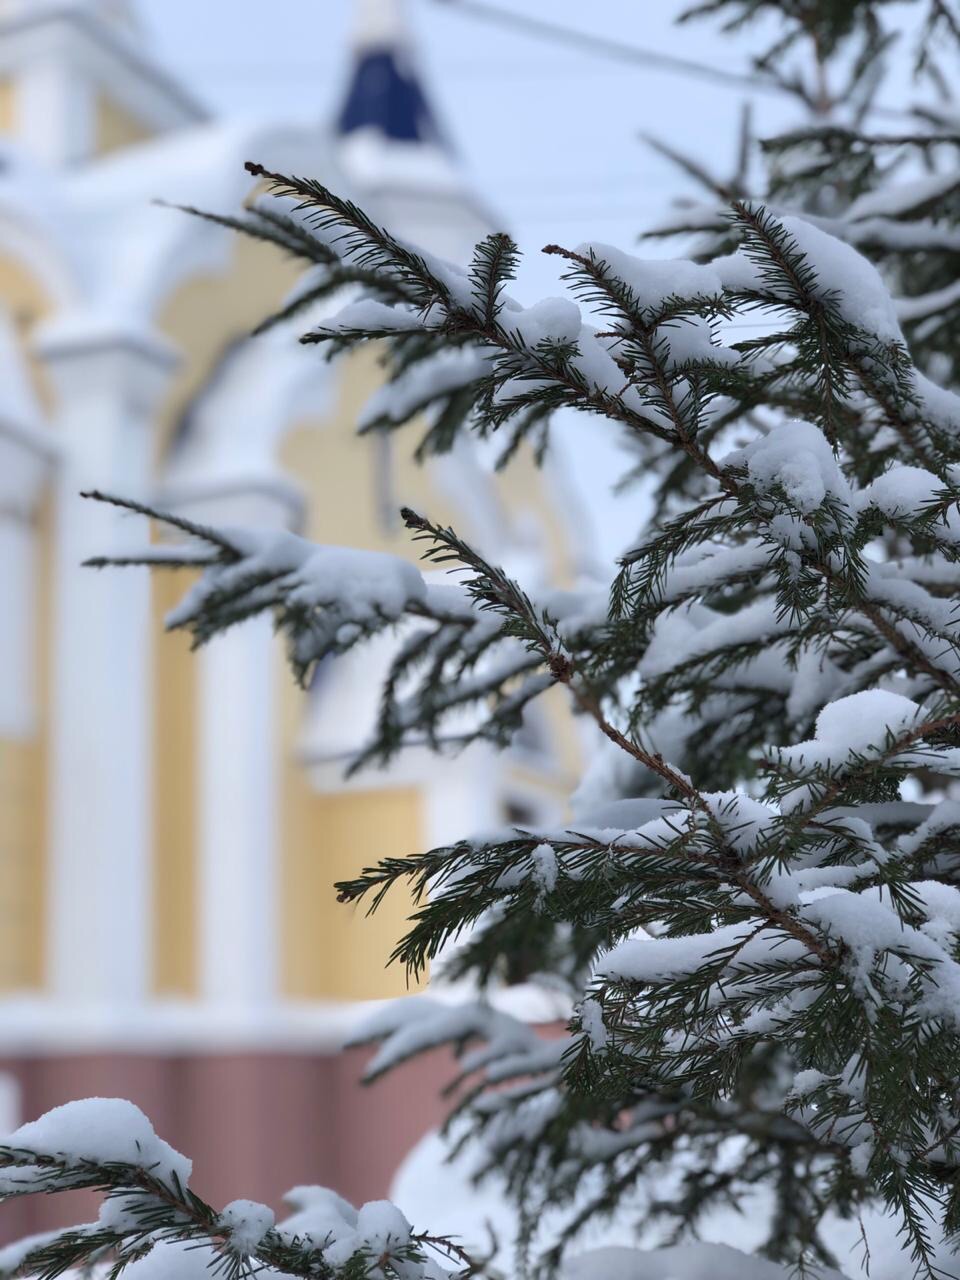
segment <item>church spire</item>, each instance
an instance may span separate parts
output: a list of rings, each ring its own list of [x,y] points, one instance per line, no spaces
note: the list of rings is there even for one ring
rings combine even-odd
[[[399,235],[429,247],[436,254],[454,261],[467,260],[477,241],[490,230],[491,218],[471,189],[429,99],[406,18],[405,0],[353,0],[355,19],[347,92],[335,124],[337,162],[349,189],[372,217]]]
[[[442,143],[442,137],[413,59],[402,0],[357,0],[353,50],[353,65],[349,85],[337,123],[337,131],[342,138],[361,130],[374,132],[391,141],[411,143]]]

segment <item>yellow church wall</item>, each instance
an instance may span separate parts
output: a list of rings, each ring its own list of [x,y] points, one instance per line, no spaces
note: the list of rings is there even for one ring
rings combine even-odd
[[[378,433],[357,437],[356,424],[369,396],[383,382],[383,372],[373,343],[340,360],[334,367],[336,402],[329,417],[321,423],[307,422],[294,425],[281,444],[281,458],[284,466],[306,490],[309,515],[306,536],[321,542],[387,551],[419,562],[423,548],[400,523],[399,508],[407,504],[441,524],[458,523],[456,510],[445,493],[433,483],[429,466],[419,466],[412,457],[417,437],[416,425],[387,438]],[[377,477],[389,470],[386,495]]]
[[[561,589],[571,588],[575,583],[576,569],[571,549],[571,530],[562,520],[562,506],[557,494],[551,493],[549,479],[543,468],[537,466],[531,447],[524,445],[506,468],[497,475],[497,486],[507,511],[527,511],[533,516],[549,581]],[[550,774],[541,776],[539,784],[566,809],[569,793],[575,784],[583,764],[582,749],[568,690],[556,686],[537,699],[537,709],[544,722],[549,741],[552,768]]]
[[[43,853],[43,755],[41,742],[37,739],[21,741],[0,739],[0,899],[0,991],[8,992],[39,987],[41,983],[40,964],[40,940],[37,935],[37,921],[41,917],[42,887],[39,861]]]
[[[530,447],[522,446],[513,460],[497,477],[497,487],[507,509],[514,512],[529,511],[534,518],[549,578],[557,587],[566,588],[571,586],[574,575],[570,552],[571,536],[569,527],[564,524],[561,516],[562,508],[556,494],[550,494],[549,482],[542,468],[537,466]]]
[[[14,133],[17,122],[17,97],[15,84],[9,80],[0,80],[0,130],[4,133]]]
[[[393,811],[398,802],[389,790],[330,796],[317,794],[295,758],[296,735],[301,724],[302,692],[291,688],[288,673],[282,674],[289,706],[285,744],[287,759],[283,804],[285,981],[288,994],[384,997],[407,990],[402,971],[382,973],[382,965],[401,933],[414,904],[401,885],[393,890],[375,916],[368,943],[351,909],[336,903],[329,887],[335,880],[348,878],[382,857],[422,850],[422,834]],[[281,451],[283,466],[307,489],[307,536],[317,541],[388,551],[418,562],[422,549],[401,525],[396,511],[405,503],[443,524],[462,525],[462,516],[445,492],[434,483],[429,466],[419,466],[412,457],[418,432],[415,423],[387,440],[378,435],[357,437],[355,424],[371,392],[383,381],[375,345],[368,345],[335,365],[336,404],[323,424],[301,423],[286,436]],[[550,800],[562,810],[580,762],[578,741],[565,691],[556,689],[540,700],[549,738],[550,762],[544,766],[516,764],[509,768],[510,785]],[[507,513],[530,510],[544,533],[549,571],[554,580],[568,585],[572,576],[568,535],[553,510],[545,479],[529,454],[521,454],[496,483]],[[363,990],[351,990],[339,952],[364,958]],[[388,493],[378,481],[378,469],[390,465]],[[297,884],[311,886],[303,901],[297,895]],[[376,455],[388,445],[389,460]]]
[[[94,139],[94,153],[100,155],[145,141],[154,136],[155,132],[109,97],[101,94],[97,98],[95,110]]]
[[[198,868],[196,862],[197,782],[198,760],[196,706],[197,658],[190,650],[189,638],[182,632],[167,633],[162,629],[165,616],[191,584],[182,573],[157,571],[152,584],[153,630],[156,658],[153,694],[155,815],[152,872],[154,918],[152,968],[154,991],[165,996],[190,997],[198,991]]]
[[[0,739],[0,991],[40,989],[44,982],[46,879],[48,729],[51,597],[52,505],[46,496],[33,516],[36,559],[33,630],[37,638],[34,672],[35,731],[28,739]],[[0,303],[8,312],[23,346],[22,355],[42,407],[49,408],[52,398],[50,388],[26,344],[31,330],[50,310],[50,299],[42,285],[24,263],[7,254],[0,256]],[[14,85],[4,81],[0,94],[0,128],[7,128],[8,113],[14,112]]]
[[[293,795],[285,789],[284,810],[286,820],[282,889],[283,927],[282,988],[285,996],[304,999],[369,999],[401,995],[410,989],[402,966],[386,967],[392,947],[402,933],[410,908],[410,897],[399,890],[388,894],[373,917],[365,916],[366,904],[338,904],[332,887],[336,881],[353,877],[359,869],[387,856],[404,856],[422,848],[421,796],[415,788],[382,789],[334,794],[316,792],[305,786]]]
[[[158,329],[172,339],[180,356],[179,368],[158,414],[157,457],[164,453],[183,408],[198,392],[230,342],[247,334],[279,305],[299,277],[302,267],[281,255],[275,247],[237,235],[234,239],[229,266],[222,272],[194,276],[177,288],[163,305],[156,319]],[[189,217],[172,209],[169,217]]]
[[[35,689],[36,731],[27,739],[0,738],[0,991],[38,990],[44,985],[47,843],[48,716],[49,712],[52,524],[52,504],[45,498],[35,518],[36,558],[35,626],[36,644]]]
[[[36,395],[42,409],[49,412],[53,405],[52,388],[41,365],[27,348],[27,341],[33,328],[51,309],[51,300],[47,292],[27,265],[9,254],[2,254],[0,258],[0,303],[11,319],[15,329],[23,344],[23,356]]]
[[[0,256],[0,298],[6,310],[10,313],[18,330],[23,331],[27,330],[50,309],[50,301],[48,295],[28,266],[16,258],[7,254]]]
[[[336,902],[331,885],[384,856],[416,852],[423,847],[422,796],[415,790],[371,786],[369,790],[327,795],[316,791],[298,755],[305,699],[277,654],[281,710],[280,964],[283,994],[295,998],[381,998],[407,990],[404,973],[383,968],[411,910],[410,896],[396,889],[373,918]],[[334,403],[322,420],[294,423],[281,444],[280,462],[306,492],[306,535],[321,542],[386,550],[417,561],[421,550],[399,523],[398,508],[407,503],[442,523],[461,524],[457,508],[426,468],[413,461],[416,426],[391,437],[355,435],[359,412],[384,375],[373,344],[338,362],[333,371]],[[154,982],[159,991],[189,994],[196,990],[196,795],[188,780],[187,726],[195,725],[194,657],[184,651],[182,638],[157,631],[157,731],[155,783],[154,866],[157,900]],[[230,340],[246,333],[282,299],[297,277],[297,264],[286,263],[269,247],[239,238],[227,274],[193,279],[178,289],[161,313],[160,325],[185,356],[158,423],[158,451],[166,447],[184,406],[197,393]],[[527,460],[518,460],[503,489],[506,509],[527,508],[547,523],[552,572],[563,579],[569,574],[566,536],[555,520],[542,478]],[[560,733],[550,744],[563,755],[563,771],[574,755],[565,708],[555,700],[547,716]],[[525,783],[554,791],[546,772],[536,771]],[[172,601],[157,595],[157,619]],[[173,578],[175,596],[184,587]],[[321,358],[304,350],[303,359]]]

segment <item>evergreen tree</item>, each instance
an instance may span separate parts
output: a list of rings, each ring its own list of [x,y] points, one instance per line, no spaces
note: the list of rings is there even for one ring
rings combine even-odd
[[[229,224],[298,256],[311,268],[283,323],[348,287],[351,299],[302,338],[332,355],[377,339],[389,364],[389,383],[368,408],[362,429],[390,431],[427,416],[420,455],[447,450],[464,430],[501,440],[504,464],[525,442],[545,449],[551,414],[567,407],[633,441],[640,471],[657,476],[654,517],[604,586],[534,596],[428,513],[402,512],[428,563],[454,571],[443,587],[392,556],[313,545],[289,534],[214,529],[159,514],[188,541],[146,550],[131,563],[204,570],[168,622],[202,643],[251,615],[272,612],[296,676],[388,629],[401,631],[374,738],[352,766],[383,763],[413,743],[448,752],[477,739],[507,745],[531,702],[557,684],[605,743],[574,799],[575,820],[558,830],[516,829],[380,863],[338,888],[342,900],[376,906],[399,880],[412,884],[418,906],[394,956],[415,974],[457,938],[449,972],[474,979],[481,997],[464,1007],[401,1000],[369,1026],[373,1076],[438,1043],[464,1048],[460,1131],[506,1179],[521,1208],[523,1258],[559,1275],[563,1245],[587,1222],[621,1211],[677,1240],[719,1206],[753,1204],[767,1217],[766,1262],[693,1246],[652,1259],[598,1256],[570,1275],[771,1277],[853,1264],[831,1253],[829,1221],[881,1211],[895,1217],[919,1275],[960,1276],[952,1245],[960,1225],[960,805],[953,780],[960,772],[960,398],[954,391],[960,134],[945,113],[880,136],[861,127],[889,41],[878,2],[716,0],[699,8],[739,24],[776,11],[785,32],[760,65],[822,118],[764,146],[773,168],[764,200],[734,188],[724,212],[689,210],[669,228],[699,230],[692,260],[647,260],[602,244],[546,248],[563,262],[571,296],[523,307],[508,294],[519,251],[506,234],[488,235],[464,271],[398,239],[320,183],[250,168],[273,192]],[[2,1150],[5,1194],[95,1186],[108,1194],[99,1222],[10,1250],[0,1264],[45,1277],[96,1259],[184,1274],[191,1266],[345,1279],[479,1274],[451,1243],[413,1232],[390,1205],[354,1209],[319,1189],[278,1227],[267,1208],[240,1201],[219,1214],[187,1190],[188,1167],[127,1103],[74,1104],[21,1129]],[[566,1038],[548,1042],[482,1000],[490,985],[531,974],[531,952],[545,981],[564,984],[577,1004]],[[853,119],[830,119],[832,68],[847,76]],[[809,81],[788,69],[798,41],[813,42],[816,73]],[[939,1],[926,8],[930,32],[957,36],[953,11]],[[737,318],[758,321],[758,336],[735,342]],[[936,74],[925,49],[918,71]]]

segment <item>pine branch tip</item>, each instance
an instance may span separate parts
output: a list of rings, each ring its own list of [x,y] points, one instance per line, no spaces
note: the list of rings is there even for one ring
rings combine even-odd
[[[426,518],[421,516],[411,508],[405,506],[400,509],[401,517],[406,527],[412,529],[423,531],[429,527],[429,523]]]

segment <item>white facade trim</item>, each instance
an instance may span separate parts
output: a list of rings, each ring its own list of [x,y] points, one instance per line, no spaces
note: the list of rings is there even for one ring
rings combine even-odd
[[[55,307],[67,307],[76,296],[77,281],[75,273],[52,233],[46,235],[37,233],[37,216],[22,204],[10,199],[8,193],[0,186],[0,255],[6,255],[20,262],[39,283]]]
[[[102,1053],[140,1051],[168,1054],[258,1051],[331,1052],[341,1049],[360,1032],[366,1020],[397,999],[361,1001],[279,1001],[255,1011],[200,1002],[157,1001],[139,1010],[118,1010],[105,1004],[82,1008],[56,1000],[15,998],[0,1000],[5,1056],[27,1056],[47,1052],[94,1051]],[[484,991],[484,998],[496,1009],[532,1023],[566,1021],[573,1009],[564,994],[525,984]],[[430,998],[452,1003],[477,997],[477,991],[466,983],[451,984],[431,983]]]
[[[53,628],[60,642],[53,647],[51,702],[49,903],[47,972],[52,993],[80,1007],[104,1000],[121,1010],[142,1001],[147,993],[151,949],[150,882],[152,743],[152,624],[149,575],[135,571],[96,574],[82,567],[85,558],[110,552],[131,553],[150,542],[146,520],[79,497],[80,490],[95,487],[136,498],[146,494],[152,455],[152,418],[171,369],[131,345],[89,350],[61,348],[41,355],[59,396],[58,429],[63,449],[55,480]]]
[[[200,963],[201,998],[226,1008],[251,1010],[268,1003],[277,995],[278,933],[278,815],[276,811],[279,763],[274,683],[273,634],[270,619],[262,616],[210,642],[198,656],[200,675],[199,687]]]
[[[207,114],[180,84],[152,60],[140,55],[132,41],[93,15],[66,6],[24,13],[0,23],[0,74],[9,76],[41,69],[48,86],[46,102],[53,114],[39,120],[30,113],[42,101],[36,90],[29,91],[20,120],[23,136],[34,153],[54,163],[70,163],[92,154],[93,97],[102,91],[149,128],[161,132],[204,120]],[[81,114],[76,120],[62,112],[70,105]]]
[[[36,625],[36,552],[33,528],[24,521],[6,515],[0,509],[0,739],[29,739],[36,730],[36,688],[35,655],[37,646]]]

